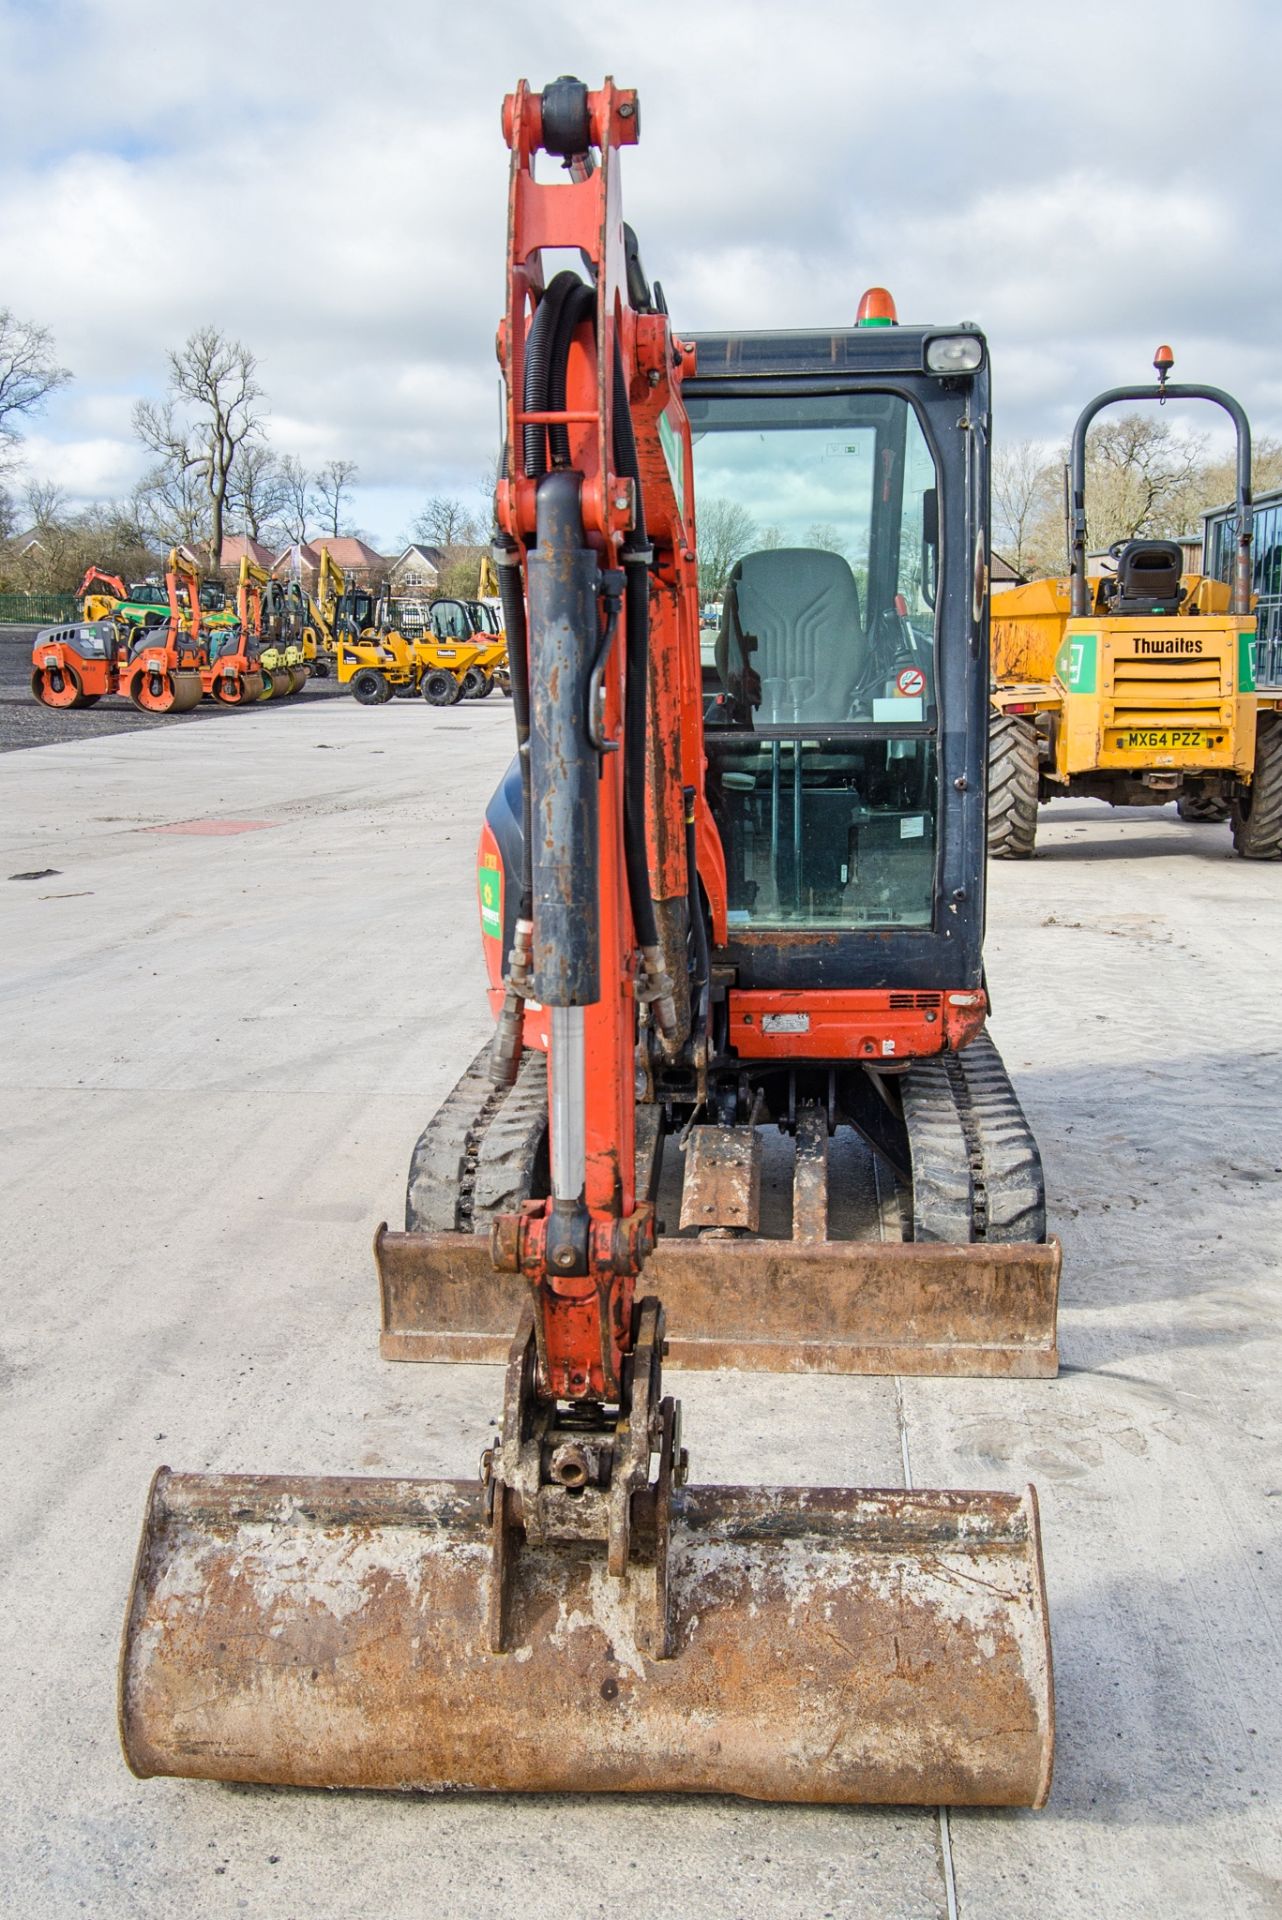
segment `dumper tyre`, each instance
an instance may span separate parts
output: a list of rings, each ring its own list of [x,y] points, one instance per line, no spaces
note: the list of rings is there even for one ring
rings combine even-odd
[[[435,706],[452,706],[460,699],[460,684],[453,674],[443,669],[428,671],[424,678],[422,689],[424,700]]]
[[[1234,800],[1231,818],[1234,851],[1241,857],[1256,860],[1282,860],[1282,715],[1272,714],[1258,722],[1254,771],[1249,789]]]
[[[465,672],[461,686],[461,697],[470,700],[480,700],[486,698],[492,689],[493,683],[492,678],[479,667],[473,666]]]
[[[353,697],[358,703],[368,706],[382,705],[391,698],[392,688],[385,675],[372,668],[364,668],[357,671],[350,683]]]
[[[1207,795],[1192,791],[1182,791],[1177,798],[1177,814],[1183,822],[1197,824],[1221,824],[1230,818],[1231,803],[1215,795]]]
[[[994,712],[990,719],[988,766],[988,853],[990,858],[1030,858],[1034,855],[1037,829],[1039,780],[1038,742],[1035,730],[1020,718]]]

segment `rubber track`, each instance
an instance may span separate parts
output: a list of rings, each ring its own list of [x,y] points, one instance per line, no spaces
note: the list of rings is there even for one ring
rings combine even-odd
[[[1248,859],[1282,859],[1282,718],[1271,718],[1267,723],[1261,715],[1257,737],[1255,766],[1250,791],[1250,814],[1244,818],[1236,805],[1233,811],[1232,835],[1235,852]]]
[[[1037,828],[1039,779],[1038,752],[1035,731],[1020,719],[994,713],[990,718],[988,761],[988,811],[987,844],[990,858],[1030,858],[1034,853]]]
[[[407,1231],[486,1231],[494,1214],[517,1209],[526,1196],[547,1120],[546,1059],[541,1053],[526,1053],[513,1089],[496,1088],[489,1074],[490,1046],[485,1046],[421,1133],[411,1156],[406,1202]]]
[[[914,1239],[939,1242],[1043,1242],[1046,1237],[1045,1189],[1040,1154],[997,1049],[986,1033],[961,1051],[917,1063],[904,1079],[903,1102],[913,1173],[912,1214]]]

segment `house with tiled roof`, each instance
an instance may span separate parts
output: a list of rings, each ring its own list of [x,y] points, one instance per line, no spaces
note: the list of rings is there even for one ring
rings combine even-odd
[[[248,557],[252,563],[270,571],[274,556],[270,549],[247,534],[225,535],[222,542],[220,565],[224,572],[238,572],[242,558]]]
[[[325,535],[285,547],[267,564],[274,577],[281,580],[298,579],[309,591],[314,587],[319,569],[321,547],[327,547],[333,560],[342,570],[349,585],[364,586],[381,585],[388,576],[389,561],[359,537]]]
[[[429,596],[436,591],[445,557],[439,548],[421,543],[410,543],[389,568],[389,590],[394,599]]]

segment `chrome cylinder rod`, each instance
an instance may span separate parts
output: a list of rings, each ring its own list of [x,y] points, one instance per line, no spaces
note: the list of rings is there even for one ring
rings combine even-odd
[[[584,1007],[552,1007],[550,1011],[550,1075],[551,1171],[553,1199],[578,1201],[584,1193],[586,1168]]]

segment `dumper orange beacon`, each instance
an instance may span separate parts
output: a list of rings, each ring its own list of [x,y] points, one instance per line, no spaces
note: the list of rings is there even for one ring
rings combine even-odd
[[[636,93],[564,79],[508,97],[503,122],[512,154],[507,310],[499,332],[508,414],[496,544],[518,751],[485,823],[479,893],[497,1033],[421,1136],[411,1171],[408,1231],[378,1236],[386,1338],[397,1357],[507,1359],[501,1427],[477,1482],[157,1474],[148,1507],[122,1652],[120,1720],[136,1773],[326,1786],[731,1793],[780,1801],[1041,1805],[1050,1789],[1052,1666],[1033,1491],[701,1485],[663,1364],[863,1371],[1053,1373],[1057,1248],[1047,1240],[1038,1153],[983,1024],[984,801],[988,367],[984,337],[966,325],[678,337],[620,209],[619,152],[639,135]],[[716,571],[697,560],[696,505],[739,504],[741,538]]]

